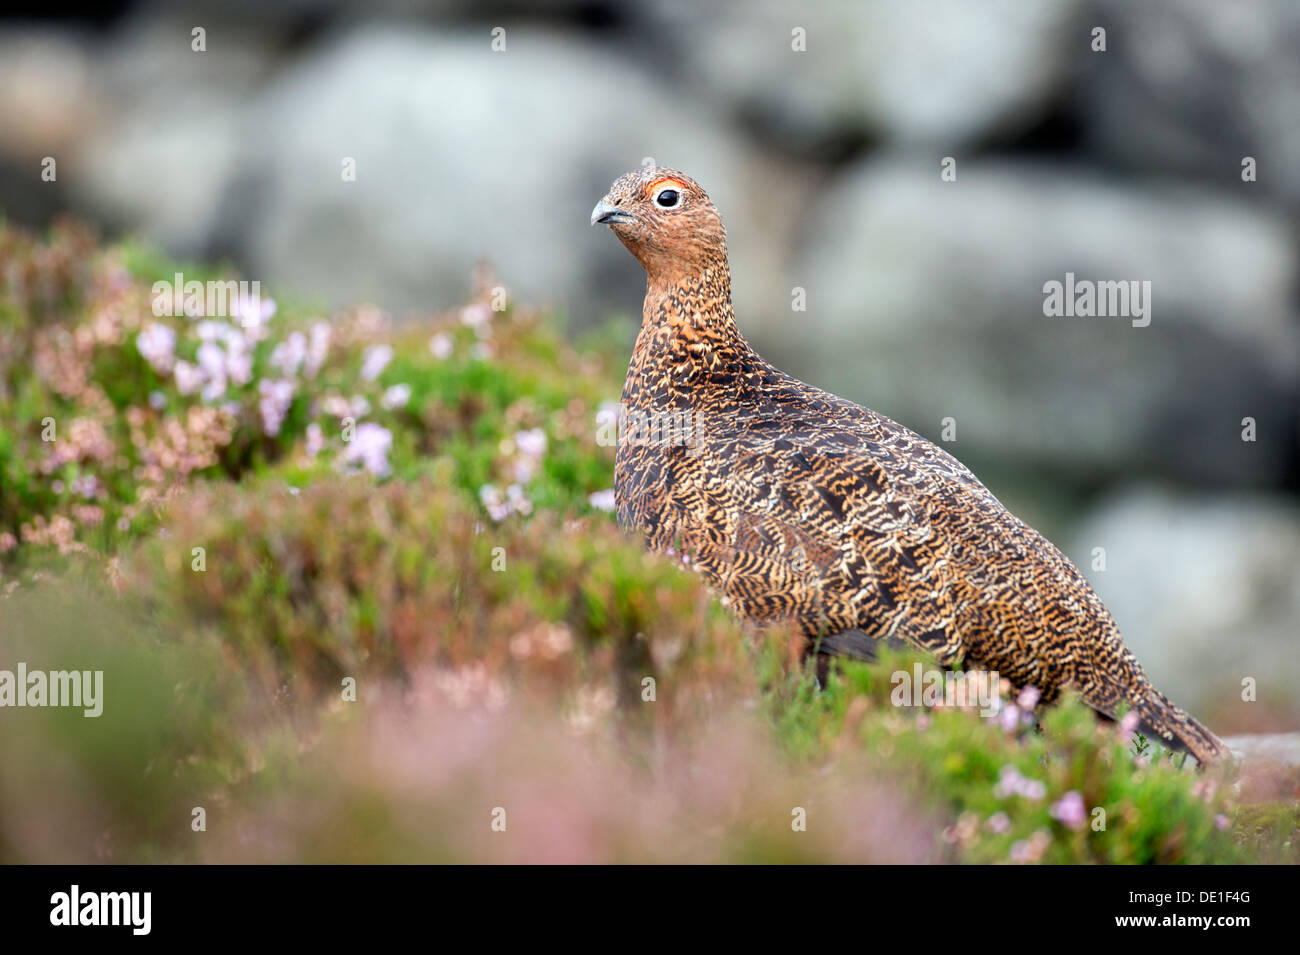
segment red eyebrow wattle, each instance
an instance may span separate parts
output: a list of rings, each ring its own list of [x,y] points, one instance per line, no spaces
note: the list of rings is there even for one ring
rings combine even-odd
[[[669,176],[665,176],[651,182],[647,188],[651,193],[656,190],[666,183],[671,183],[685,190],[686,184],[677,178]]]

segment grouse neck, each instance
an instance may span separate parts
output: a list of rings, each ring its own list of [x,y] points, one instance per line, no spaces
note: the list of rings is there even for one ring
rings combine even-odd
[[[725,398],[732,401],[753,384],[755,369],[762,363],[739,332],[732,309],[729,276],[724,272],[705,271],[675,282],[648,282],[641,324],[623,392],[623,402],[630,407],[702,407]]]
[[[736,324],[732,307],[730,273],[725,261],[719,266],[710,266],[670,275],[648,275],[640,339],[649,333],[651,338],[661,345],[696,346],[691,350],[701,357],[709,347],[718,347],[727,350],[749,350]]]

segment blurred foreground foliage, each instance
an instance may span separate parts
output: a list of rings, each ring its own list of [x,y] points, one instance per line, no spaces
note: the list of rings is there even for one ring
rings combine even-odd
[[[791,633],[739,625],[692,572],[621,534],[607,513],[613,450],[596,442],[597,419],[617,397],[624,359],[614,347],[571,347],[538,314],[500,304],[489,278],[466,308],[398,328],[372,307],[324,317],[281,303],[235,319],[154,314],[152,283],[176,270],[137,245],[102,246],[71,225],[41,237],[0,229],[0,668],[103,670],[105,701],[98,719],[69,708],[0,709],[0,861],[383,861],[1296,862],[1295,772],[1260,785],[1228,766],[1193,774],[1159,753],[1135,759],[1132,743],[1073,701],[1031,719],[985,719],[968,709],[891,706],[891,674],[925,659],[911,654],[845,666],[818,688]]]

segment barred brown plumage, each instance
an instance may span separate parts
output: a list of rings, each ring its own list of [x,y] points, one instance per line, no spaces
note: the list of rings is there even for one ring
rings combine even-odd
[[[620,177],[592,213],[592,223],[607,223],[648,273],[643,315],[622,397],[624,409],[642,418],[693,416],[692,442],[619,442],[615,470],[615,498],[619,524],[644,533],[651,549],[681,548],[741,615],[759,621],[795,619],[814,650],[869,656],[870,640],[898,639],[950,661],[997,672],[1015,688],[1036,687],[1047,705],[1071,687],[1094,709],[1111,716],[1126,702],[1152,734],[1206,762],[1227,752],[1219,738],[1155,690],[1122,640],[1112,616],[1075,566],[1056,547],[1009,512],[959,460],[883,415],[805,384],[768,364],[746,342],[734,321],[725,231],[719,213],[698,182],[675,170],[650,166]]]

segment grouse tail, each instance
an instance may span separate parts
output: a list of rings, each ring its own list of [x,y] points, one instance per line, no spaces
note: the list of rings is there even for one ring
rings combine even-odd
[[[1164,745],[1179,751],[1189,752],[1201,765],[1207,765],[1229,754],[1227,747],[1216,735],[1196,719],[1176,705],[1153,687],[1147,686],[1145,698],[1137,702],[1135,708],[1138,715],[1140,728],[1146,733],[1160,739]]]

